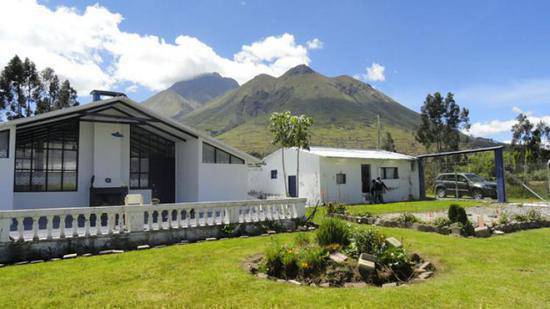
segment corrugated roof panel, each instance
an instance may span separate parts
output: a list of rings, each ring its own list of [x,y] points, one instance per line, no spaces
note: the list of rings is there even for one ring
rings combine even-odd
[[[415,160],[415,157],[403,154],[397,153],[381,150],[374,150],[352,149],[337,148],[321,147],[310,147],[309,152],[313,154],[325,157],[346,158],[378,159],[405,160]]]

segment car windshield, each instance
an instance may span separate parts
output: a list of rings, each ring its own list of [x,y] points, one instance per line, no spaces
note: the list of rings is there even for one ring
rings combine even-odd
[[[465,175],[470,181],[475,182],[484,182],[485,180],[484,178],[478,175],[474,174],[465,174]]]

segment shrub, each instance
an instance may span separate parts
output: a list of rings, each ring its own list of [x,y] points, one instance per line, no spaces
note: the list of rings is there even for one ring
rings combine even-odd
[[[542,220],[542,216],[541,212],[540,212],[535,209],[530,209],[527,213],[526,215],[529,221],[540,221]]]
[[[499,217],[498,223],[501,224],[505,224],[509,223],[510,219],[508,214],[506,212],[502,212]]]
[[[414,215],[410,213],[403,213],[397,218],[397,222],[404,224],[410,224],[418,222],[420,222],[420,220]]]
[[[356,251],[356,256],[362,253],[377,254],[382,251],[385,245],[385,236],[378,230],[374,228],[363,230],[356,230],[353,236],[354,244]]]
[[[459,222],[461,225],[461,235],[465,236],[469,236],[474,235],[475,231],[474,232],[474,228],[471,222],[467,220],[465,224]]]
[[[440,228],[446,226],[450,225],[452,223],[448,218],[442,217],[437,217],[433,222],[434,225]]]
[[[267,248],[265,256],[265,270],[267,274],[275,276],[279,276],[283,270],[283,264],[282,260],[283,252],[286,249],[277,242],[272,242],[270,246]]]
[[[413,272],[412,266],[413,264],[407,254],[404,248],[390,247],[381,252],[378,256],[377,262],[383,266],[383,268],[389,268],[393,273],[399,280],[408,280]]]
[[[451,204],[448,210],[448,216],[449,220],[453,223],[458,222],[463,224],[467,224],[468,220],[466,212],[464,208],[460,206],[455,204]]]
[[[362,212],[358,212],[356,215],[360,217],[366,218],[370,218],[374,217],[374,213],[373,215],[372,213],[368,211],[364,211]]]
[[[307,246],[311,243],[310,239],[308,235],[304,233],[298,233],[295,238],[294,240],[295,244],[299,247],[303,247]]]
[[[306,277],[311,274],[318,273],[325,267],[327,259],[327,251],[324,249],[319,247],[315,247],[306,247],[301,250],[298,257],[298,264],[299,272],[302,276]]]
[[[341,220],[333,218],[326,218],[321,224],[317,232],[316,237],[318,244],[322,246],[327,246],[333,244],[337,244],[346,247],[350,242],[350,227],[345,223]]]
[[[346,208],[343,204],[339,203],[328,203],[327,206],[327,214],[345,214],[347,213],[347,209]]]

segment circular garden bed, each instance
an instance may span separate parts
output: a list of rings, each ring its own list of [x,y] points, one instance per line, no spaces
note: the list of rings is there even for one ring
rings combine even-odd
[[[387,237],[374,228],[355,228],[341,220],[328,217],[320,226],[314,235],[303,233],[297,234],[292,242],[284,244],[273,240],[264,253],[255,255],[247,259],[245,263],[246,269],[259,278],[280,281],[286,281],[293,284],[326,287],[361,287],[369,285],[386,287],[400,285],[413,281],[424,280],[432,276],[435,270],[434,266],[416,253],[409,254],[403,247],[401,241],[392,237]]]

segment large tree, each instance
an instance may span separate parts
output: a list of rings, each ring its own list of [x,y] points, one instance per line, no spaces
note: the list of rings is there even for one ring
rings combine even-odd
[[[538,162],[540,160],[546,160],[543,156],[542,141],[545,139],[550,139],[550,127],[542,121],[535,125],[528,119],[527,115],[520,113],[516,118],[516,122],[511,129],[512,133],[512,148],[514,151],[514,156],[516,160],[522,162],[523,168],[523,177],[525,182],[526,180],[529,164]]]
[[[469,129],[470,125],[469,118],[469,110],[465,108],[461,108],[456,102],[453,94],[449,92],[445,98],[438,92],[427,96],[421,109],[421,122],[416,134],[416,140],[425,146],[430,151],[434,145],[437,152],[458,150],[460,144],[460,129]]]
[[[52,68],[47,68],[39,73],[36,68],[35,64],[27,58],[23,62],[16,54],[9,62],[0,74],[0,109],[5,110],[5,114],[8,120],[18,119],[67,107],[78,105],[77,97],[77,93],[71,86],[70,82],[66,79],[60,86],[58,77]]]

